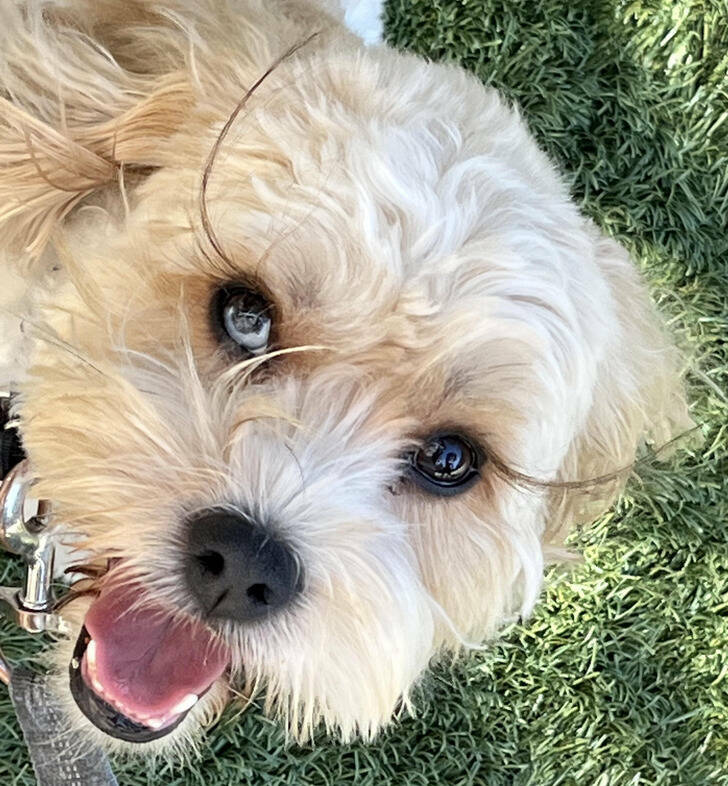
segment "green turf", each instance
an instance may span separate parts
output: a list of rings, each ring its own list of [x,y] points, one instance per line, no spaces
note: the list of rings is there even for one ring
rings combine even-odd
[[[673,468],[647,467],[614,511],[575,539],[586,560],[571,576],[553,576],[538,611],[526,626],[512,629],[488,651],[436,669],[421,687],[417,718],[407,719],[372,745],[340,746],[319,738],[314,746],[285,748],[279,731],[254,708],[238,719],[231,713],[214,732],[202,759],[184,768],[116,766],[122,785],[161,784],[266,784],[359,785],[607,786],[728,784],[728,366],[728,6],[725,0],[435,0],[391,0],[387,18],[391,42],[437,59],[456,59],[519,102],[537,139],[563,167],[584,210],[634,252],[692,363],[689,381],[695,416],[707,436],[700,455],[681,454]],[[0,691],[0,785],[33,783],[4,692]],[[0,641],[15,656],[24,645],[1,626]]]

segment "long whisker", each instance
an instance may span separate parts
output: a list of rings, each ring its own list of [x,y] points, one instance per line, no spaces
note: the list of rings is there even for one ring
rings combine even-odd
[[[294,45],[274,61],[246,92],[226,121],[209,154],[203,170],[199,204],[201,221],[205,236],[221,261],[234,270],[234,266],[225,252],[213,227],[209,214],[207,197],[209,184],[217,156],[232,127],[252,96],[271,74],[284,62],[305,46],[320,33],[316,32]]]
[[[237,376],[242,372],[251,370],[256,368],[260,365],[274,358],[290,354],[314,351],[334,351],[333,348],[325,345],[302,345],[300,346],[290,347],[271,351],[259,356],[248,358],[234,365],[227,369],[220,375],[219,380],[224,383]]]
[[[48,328],[28,318],[27,316],[18,314],[10,309],[3,308],[2,311],[12,317],[33,328],[34,332],[38,338],[53,346],[66,352],[84,364],[91,368],[100,375],[113,381],[113,377],[109,374],[101,369],[68,342],[62,339],[56,334],[52,333]]]

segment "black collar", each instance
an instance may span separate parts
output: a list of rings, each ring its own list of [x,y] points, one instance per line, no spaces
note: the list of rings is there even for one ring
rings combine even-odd
[[[9,473],[12,468],[25,458],[19,433],[10,416],[11,404],[12,399],[8,396],[0,396],[0,482]]]

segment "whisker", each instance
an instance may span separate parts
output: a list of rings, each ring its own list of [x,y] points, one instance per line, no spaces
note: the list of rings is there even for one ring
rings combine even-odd
[[[44,326],[28,318],[24,315],[20,315],[8,309],[3,309],[3,311],[13,317],[32,327],[34,331],[37,331],[37,337],[51,345],[66,352],[95,371],[101,376],[114,381],[112,376],[108,373],[102,370],[70,344],[52,332]]]
[[[300,345],[302,346],[291,347],[270,351],[261,356],[253,357],[243,360],[227,369],[220,375],[219,380],[224,382],[231,378],[235,377],[243,371],[252,370],[267,361],[285,355],[310,351],[336,351],[332,348],[325,345]]]

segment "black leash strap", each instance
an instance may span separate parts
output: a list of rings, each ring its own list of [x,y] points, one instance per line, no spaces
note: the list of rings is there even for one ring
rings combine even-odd
[[[10,687],[11,697],[30,755],[39,786],[119,786],[105,755],[98,747],[85,746],[81,747],[76,736],[71,734],[67,719],[55,696],[49,688],[45,677],[23,668],[15,668],[11,675]]]

